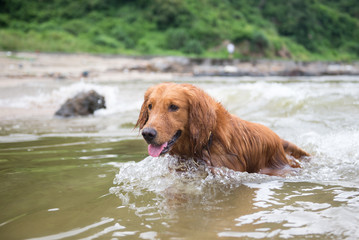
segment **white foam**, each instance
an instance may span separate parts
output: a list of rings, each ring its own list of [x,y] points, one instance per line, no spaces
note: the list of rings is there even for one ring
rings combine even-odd
[[[178,165],[178,159],[167,154],[166,156],[157,158],[149,157],[139,162],[127,162],[112,165],[119,167],[119,171],[114,180],[115,187],[110,188],[110,192],[117,195],[122,201],[123,205],[127,206],[136,211],[138,215],[148,214],[150,208],[153,215],[167,210],[168,206],[163,199],[182,197],[187,195],[189,199],[199,197],[204,201],[213,202],[218,193],[226,193],[230,189],[235,189],[244,182],[260,183],[277,178],[259,174],[252,174],[237,172],[224,168],[217,168],[214,175],[208,167],[198,169],[189,163],[188,171],[182,172],[175,171]],[[154,195],[152,201],[142,201],[140,197],[151,193]]]
[[[105,97],[106,105],[107,108],[96,111],[95,115],[107,115],[119,112],[123,112],[136,110],[140,109],[142,97],[133,98],[133,94],[126,91],[122,91],[117,85],[110,85],[87,83],[82,81],[72,84],[63,86],[57,89],[51,91],[45,90],[33,96],[32,92],[27,93],[25,92],[22,97],[15,98],[6,98],[0,99],[0,106],[18,108],[51,108],[58,108],[69,98],[73,97],[80,92],[84,92],[94,90]]]
[[[304,180],[308,181],[323,182],[331,182],[329,183],[337,182],[337,184],[356,185],[359,183],[358,171],[359,172],[359,129],[353,129],[351,130],[345,130],[327,133],[322,135],[314,132],[309,133],[303,137],[304,142],[302,147],[312,153],[313,157],[310,162],[303,165],[302,174],[300,177]]]
[[[277,122],[281,121],[285,127],[295,121],[296,125],[304,129],[313,127],[313,124],[322,127],[331,127],[332,129],[344,126],[356,125],[355,119],[359,119],[359,112],[352,109],[357,109],[359,101],[359,88],[358,84],[350,83],[343,83],[339,84],[311,82],[282,84],[280,83],[256,82],[254,83],[246,83],[233,85],[229,84],[214,88],[209,85],[207,90],[214,98],[218,100],[231,112],[246,120],[260,122],[268,125],[278,126]],[[344,116],[352,116],[349,118]]]

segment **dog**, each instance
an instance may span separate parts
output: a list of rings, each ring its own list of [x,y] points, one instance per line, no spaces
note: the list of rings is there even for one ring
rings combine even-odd
[[[144,139],[148,144],[148,152],[153,158],[167,153],[183,159],[193,159],[197,161],[202,161],[209,166],[214,168],[223,167],[237,171],[252,173],[262,173],[270,175],[283,175],[285,169],[291,169],[300,167],[299,159],[309,157],[309,154],[292,143],[282,139],[270,129],[263,125],[246,121],[229,113],[223,106],[198,87],[190,84],[163,83],[149,88],[144,95],[144,99],[136,125],[140,130]]]

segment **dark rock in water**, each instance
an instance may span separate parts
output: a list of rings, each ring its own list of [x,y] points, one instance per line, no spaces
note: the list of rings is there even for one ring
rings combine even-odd
[[[65,117],[84,116],[92,114],[97,110],[102,108],[106,108],[105,103],[105,98],[97,93],[96,91],[92,90],[87,92],[82,92],[78,94],[74,97],[67,100],[60,108],[55,114],[55,116]]]

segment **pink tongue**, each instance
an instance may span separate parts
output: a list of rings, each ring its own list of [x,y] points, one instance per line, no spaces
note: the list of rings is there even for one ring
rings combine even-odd
[[[152,145],[153,144],[148,145],[148,152],[150,156],[154,157],[158,157],[166,146],[167,146],[167,142],[165,143],[160,146],[156,146]]]

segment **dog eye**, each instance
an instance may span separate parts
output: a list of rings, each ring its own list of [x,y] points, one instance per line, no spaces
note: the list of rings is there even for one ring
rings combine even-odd
[[[152,108],[152,104],[149,104],[148,107],[149,110],[153,109]]]
[[[172,104],[169,106],[169,111],[174,112],[178,110],[180,108],[176,105]]]

